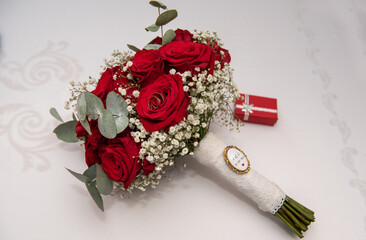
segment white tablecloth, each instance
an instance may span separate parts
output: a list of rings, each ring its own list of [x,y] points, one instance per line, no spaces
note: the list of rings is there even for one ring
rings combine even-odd
[[[160,239],[294,239],[298,238],[273,216],[260,212],[255,205],[190,158],[182,159],[169,174],[172,180],[164,180],[157,189],[133,195],[129,198],[105,197],[105,213],[99,211],[82,184],[69,174],[64,167],[80,172],[86,169],[82,148],[76,144],[68,144],[58,141],[52,132],[57,123],[48,113],[49,107],[56,107],[64,119],[71,118],[70,113],[62,108],[68,97],[67,81],[85,81],[89,76],[98,77],[103,58],[108,57],[114,49],[127,49],[126,44],[130,43],[140,47],[155,37],[154,33],[145,32],[144,28],[155,21],[157,10],[149,6],[148,1],[125,1],[121,0],[91,1],[1,0],[0,5],[0,174],[1,186],[0,209],[0,239],[8,240],[15,239]],[[305,239],[366,240],[366,116],[364,104],[366,99],[366,1],[362,0],[228,1],[165,0],[169,8],[178,8],[179,16],[168,28],[216,30],[231,53],[235,79],[242,93],[278,98],[279,120],[275,127],[247,124],[237,133],[216,125],[211,129],[228,143],[241,147],[250,158],[252,167],[280,185],[285,192],[316,212],[316,221],[305,234]]]

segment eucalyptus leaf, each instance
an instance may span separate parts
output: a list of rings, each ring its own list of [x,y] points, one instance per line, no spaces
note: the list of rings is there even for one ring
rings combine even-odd
[[[177,11],[174,9],[170,9],[160,14],[157,19],[155,23],[155,25],[161,26],[166,24],[168,23],[177,17],[178,15]]]
[[[81,120],[85,120],[86,118],[86,103],[85,92],[82,92],[78,97],[76,106],[77,110],[78,118]]]
[[[146,31],[155,32],[157,32],[159,29],[161,27],[154,24],[151,25],[145,28]]]
[[[87,182],[89,183],[85,183],[86,187],[97,206],[103,211],[104,211],[103,199],[102,198],[97,188],[96,187],[95,183],[93,183]]]
[[[128,107],[128,105],[123,97],[118,94],[114,92],[110,92],[107,96],[106,101],[106,108],[111,111],[112,114],[115,115],[128,115],[127,105]]]
[[[79,180],[84,183],[90,182],[92,180],[89,177],[79,173],[77,173],[67,168],[66,168],[71,174]]]
[[[55,108],[51,108],[50,110],[50,114],[56,119],[62,122],[64,122],[59,114]]]
[[[89,135],[93,135],[92,134],[89,123],[85,118],[84,120],[80,120],[80,122],[81,124],[88,133]]]
[[[95,179],[96,179],[97,174],[96,167],[97,164],[93,164],[93,165],[88,168],[88,169],[84,171],[83,175],[87,177],[92,181]]]
[[[77,119],[74,113],[72,113],[72,116],[73,120],[77,121]]]
[[[97,187],[100,193],[104,195],[107,195],[111,193],[113,189],[113,183],[112,181],[107,175],[103,169],[101,165],[97,164],[93,164],[96,165],[96,173],[97,171],[96,181]]]
[[[98,119],[98,127],[100,131],[101,134],[105,137],[109,139],[112,139],[116,137],[117,131],[116,125],[112,114],[109,110],[105,109],[103,109],[100,113],[100,115]]]
[[[99,114],[95,114],[97,115],[88,115],[88,119],[91,120],[97,120],[99,118]]]
[[[117,134],[118,134],[125,130],[128,125],[129,121],[128,117],[126,115],[122,115],[120,116],[114,116],[115,124],[116,124]]]
[[[131,50],[136,52],[141,50],[140,49],[133,45],[127,44],[127,47]]]
[[[99,98],[95,95],[91,93],[87,92],[85,93],[86,107],[86,114],[99,114],[104,110],[104,106],[103,103],[100,98]]]
[[[68,121],[57,126],[53,131],[60,140],[71,143],[76,142],[80,141],[79,140],[76,136],[75,128],[77,123],[77,121]]]
[[[159,49],[162,45],[158,44],[147,44],[144,48],[145,50],[149,50],[154,49],[155,50]]]
[[[162,45],[165,45],[171,42],[175,39],[176,35],[175,31],[171,29],[170,29],[166,31],[162,39]]]
[[[150,1],[149,4],[155,7],[166,9],[168,7],[162,3],[158,1]]]

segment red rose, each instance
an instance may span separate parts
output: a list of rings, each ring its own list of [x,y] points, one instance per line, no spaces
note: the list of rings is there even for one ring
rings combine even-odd
[[[143,171],[146,176],[147,176],[152,172],[153,172],[155,168],[155,164],[151,163],[145,159],[143,162]]]
[[[108,143],[108,139],[102,136],[99,130],[97,120],[90,120],[89,123],[92,134],[93,135],[89,135],[82,125],[81,125],[79,121],[76,127],[76,133],[78,138],[83,137],[85,138],[85,160],[89,168],[92,164],[99,163],[101,162],[99,151],[102,148]]]
[[[126,77],[126,73],[122,72],[120,67],[118,66],[111,69],[111,68],[106,69],[106,70],[102,75],[95,89],[90,93],[92,93],[100,98],[105,105],[106,98],[109,92],[114,92],[118,93],[118,88],[121,87],[125,89],[126,89],[127,95],[132,95],[132,92],[137,89],[136,87],[132,85]],[[116,75],[116,79],[114,81],[114,79],[115,74]]]
[[[80,123],[77,124],[76,131],[78,137],[85,137],[85,161],[89,168],[96,163],[101,164],[103,168],[106,172],[109,178],[115,181],[124,182],[126,189],[133,179],[142,169],[145,175],[148,176],[155,168],[155,164],[151,164],[146,160],[143,161],[143,165],[138,159],[139,153],[141,146],[135,143],[129,135],[130,131],[128,128],[121,133],[117,135],[117,137],[113,139],[108,139],[102,136],[99,131],[97,121],[93,120],[89,123],[93,135],[89,135],[85,130]],[[120,165],[121,169],[117,169]]]
[[[152,84],[144,88],[140,92],[140,96],[137,102],[136,109],[140,120],[146,130],[151,132],[166,128],[165,131],[168,131],[169,127],[175,125],[185,117],[187,113],[187,109],[190,100],[187,94],[183,90],[183,85],[181,76],[177,74],[174,75],[166,74],[161,76]]]
[[[175,31],[176,35],[175,39],[172,41],[180,41],[193,42],[193,34],[191,34],[188,30],[176,29]],[[157,37],[151,41],[150,44],[162,44],[162,39],[161,37]]]
[[[157,78],[163,73],[164,69],[164,65],[160,55],[160,51],[156,50],[140,50],[142,51],[137,51],[134,57],[131,61],[133,62],[133,64],[130,68],[131,74],[136,77],[141,78],[137,81],[143,86],[146,86]]]
[[[77,139],[78,138],[85,137],[87,136],[87,132],[83,126],[81,125],[80,121],[79,121],[76,126],[75,129]]]
[[[177,29],[176,31],[175,29],[176,36],[174,40],[175,41],[180,41],[193,42],[193,34],[192,34],[187,30]]]
[[[115,72],[114,69],[112,69],[108,68],[102,75],[95,89],[91,92],[100,98],[100,99],[105,100],[109,92],[114,91],[117,86],[115,81],[113,81],[113,76]]]
[[[155,38],[150,42],[148,43],[151,44],[157,44],[162,45],[162,38],[158,36]]]
[[[90,129],[92,133],[92,135],[89,135],[82,125],[78,122],[75,130],[78,138],[83,137],[85,137],[85,141],[94,146],[96,146],[103,142],[107,141],[107,138],[103,137],[100,132],[98,126],[98,121],[96,120],[90,120],[89,123]]]
[[[123,182],[126,190],[131,182],[137,175],[141,170],[141,163],[139,159],[139,147],[133,139],[132,137],[128,136],[123,136],[125,137],[115,138],[103,149],[103,153],[101,157],[101,164],[103,169],[111,180],[119,182]]]
[[[190,42],[176,41],[175,41],[163,46],[159,49],[161,53],[162,58],[165,60],[167,65],[171,67],[176,69],[177,71],[182,72],[190,70],[194,70],[194,68],[198,67],[202,70],[206,70],[209,64],[212,51],[212,47],[208,46],[208,45]]]
[[[85,161],[88,167],[92,166],[93,165],[96,163],[101,163],[101,157],[100,159],[99,148],[103,145],[97,146],[95,146],[91,144],[87,141],[85,143]]]
[[[209,74],[212,74],[214,70],[215,66],[215,61],[219,61],[221,65],[221,69],[223,68],[225,63],[230,63],[231,59],[231,57],[227,49],[222,48],[215,43],[215,46],[212,53],[209,66]],[[223,52],[223,54],[220,53]]]

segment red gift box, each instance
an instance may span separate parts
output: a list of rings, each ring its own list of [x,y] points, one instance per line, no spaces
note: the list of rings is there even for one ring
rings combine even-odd
[[[235,107],[235,117],[240,120],[247,122],[255,123],[273,126],[277,122],[278,118],[277,109],[277,99],[264,97],[245,94],[241,94],[244,99],[239,98],[236,102]]]

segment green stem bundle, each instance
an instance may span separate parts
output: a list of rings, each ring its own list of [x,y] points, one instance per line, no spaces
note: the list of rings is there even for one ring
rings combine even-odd
[[[295,234],[301,238],[303,237],[302,232],[305,232],[310,224],[315,221],[314,212],[287,196],[284,203],[281,207],[275,214],[278,218],[286,224]]]

